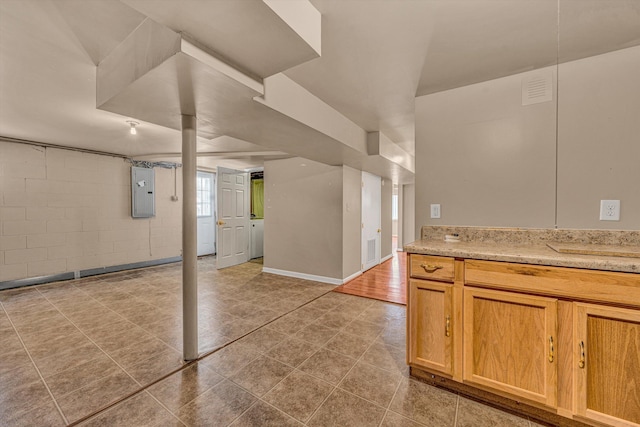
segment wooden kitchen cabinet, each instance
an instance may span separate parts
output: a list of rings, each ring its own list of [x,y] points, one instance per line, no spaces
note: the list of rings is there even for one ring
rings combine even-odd
[[[523,398],[552,407],[556,407],[557,372],[557,300],[551,298],[478,288],[464,287],[464,337],[463,352],[464,356],[463,375],[464,382],[510,395],[516,398]]]
[[[453,376],[453,285],[424,280],[410,279],[409,284],[409,298],[410,302],[408,315],[409,329],[409,343],[408,356],[410,364],[436,371],[449,376]]]
[[[640,426],[640,311],[592,304],[574,303],[575,349],[574,357],[576,413],[581,417],[614,426]]]
[[[408,323],[407,360],[409,365],[431,371],[461,381],[462,323],[462,313],[463,261],[452,258],[412,254],[408,258],[408,293],[407,316]]]
[[[411,253],[408,266],[408,325],[407,358],[413,374],[427,380],[436,377],[437,384],[502,405],[505,397],[511,402],[505,406],[529,415],[540,416],[540,410],[552,417],[568,418],[595,426],[640,427],[640,274],[495,261],[451,258]],[[551,418],[548,422],[555,424],[558,420]]]

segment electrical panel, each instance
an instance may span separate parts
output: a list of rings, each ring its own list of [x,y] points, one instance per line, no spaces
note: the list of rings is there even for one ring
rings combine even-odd
[[[133,167],[131,169],[132,199],[132,217],[137,218],[147,218],[155,216],[155,174],[153,168]]]

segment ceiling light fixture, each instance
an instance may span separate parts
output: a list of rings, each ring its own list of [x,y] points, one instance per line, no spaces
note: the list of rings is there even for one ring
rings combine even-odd
[[[132,135],[136,135],[137,133],[136,126],[139,125],[139,122],[133,121],[131,120],[126,122],[130,125],[130,132]]]

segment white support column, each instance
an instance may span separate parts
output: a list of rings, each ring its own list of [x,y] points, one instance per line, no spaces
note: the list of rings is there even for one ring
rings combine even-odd
[[[183,290],[183,357],[186,362],[198,358],[198,325],[197,302],[197,224],[196,187],[197,165],[196,142],[196,116],[182,115],[182,159],[183,183],[182,228],[182,252],[183,262],[182,266]]]

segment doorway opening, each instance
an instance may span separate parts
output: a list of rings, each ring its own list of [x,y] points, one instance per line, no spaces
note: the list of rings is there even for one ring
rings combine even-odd
[[[213,255],[216,254],[216,228],[215,223],[216,219],[215,210],[215,174],[198,170],[196,179],[197,209],[197,256]]]
[[[250,188],[251,196],[250,198],[251,202],[250,239],[250,260],[257,260],[254,262],[261,262],[264,254],[264,193],[264,170],[251,172],[251,184]]]

